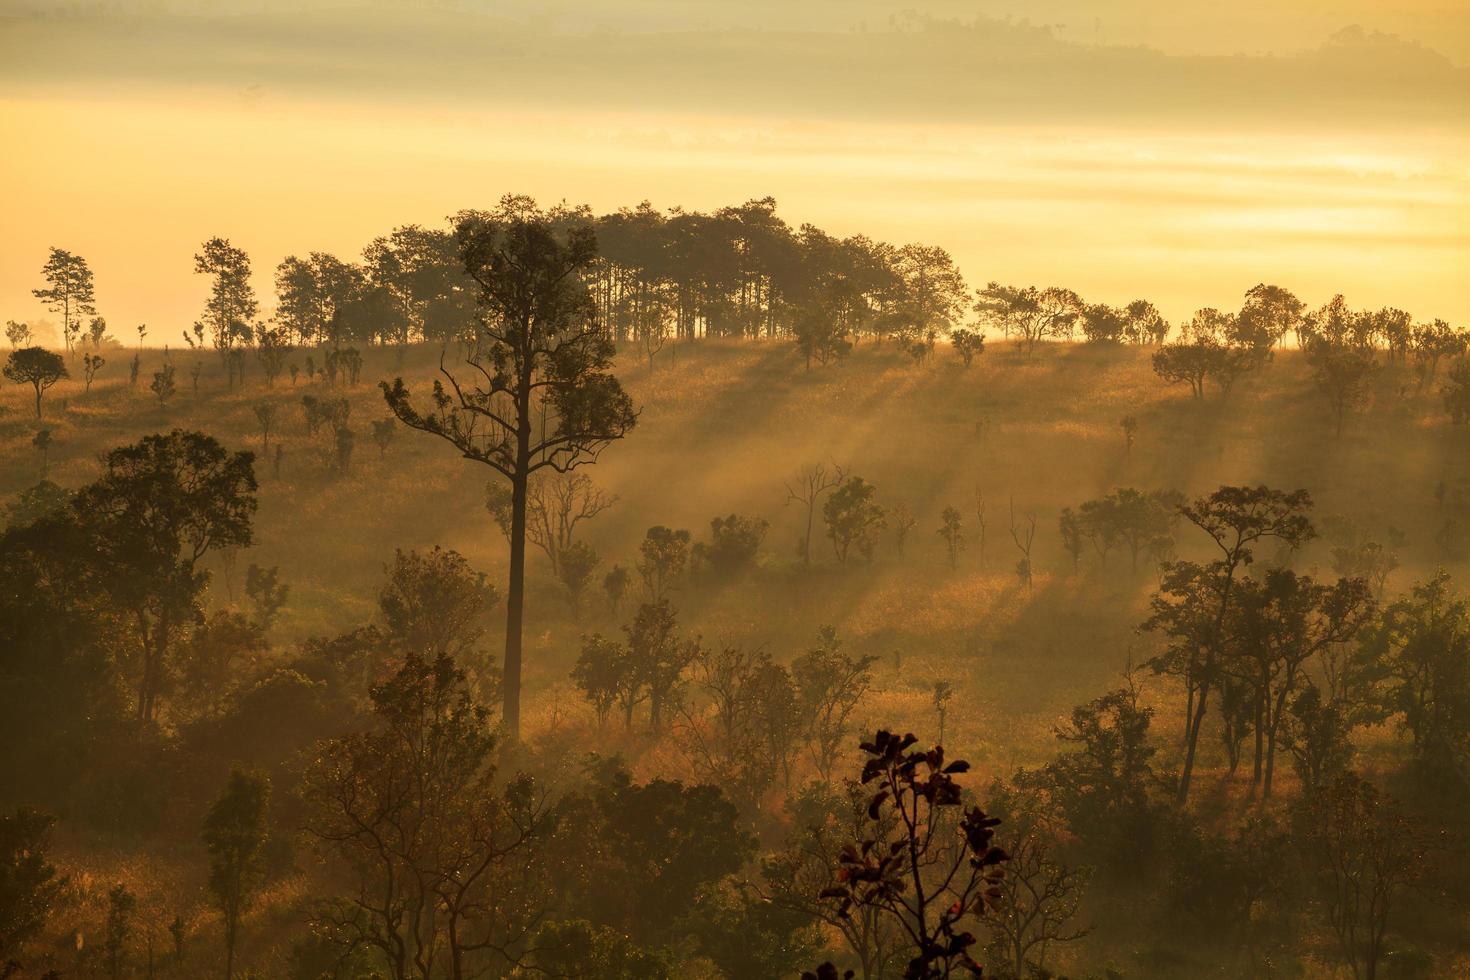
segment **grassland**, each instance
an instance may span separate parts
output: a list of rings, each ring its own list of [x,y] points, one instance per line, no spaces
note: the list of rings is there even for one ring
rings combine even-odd
[[[874,723],[931,727],[930,681],[948,679],[960,689],[949,724],[950,742],[987,770],[1035,763],[1052,752],[1051,728],[1068,708],[1101,690],[1150,648],[1134,630],[1154,580],[1148,568],[1132,575],[1124,558],[1074,574],[1055,527],[1058,512],[1120,485],[1201,493],[1227,482],[1310,489],[1318,516],[1343,515],[1380,540],[1391,524],[1408,538],[1390,592],[1446,560],[1435,538],[1470,475],[1433,385],[1420,392],[1410,372],[1384,371],[1373,403],[1335,439],[1328,409],[1297,352],[1282,350],[1261,374],[1201,403],[1157,381],[1144,350],[1052,344],[1027,357],[997,345],[967,370],[946,356],[918,368],[895,350],[863,345],[844,365],[805,372],[787,345],[704,342],[661,354],[653,371],[629,351],[618,370],[642,411],[636,431],[587,472],[619,501],[584,532],[608,566],[631,565],[646,527],[662,523],[707,537],[710,517],[737,512],[771,522],[757,573],[719,590],[688,588],[675,598],[683,623],[715,642],[763,646],[783,658],[801,650],[824,624],[833,624],[851,648],[883,657],[886,684],[864,709]],[[87,393],[76,380],[49,391],[42,425],[52,431],[48,476],[62,486],[78,486],[96,474],[100,452],[173,426],[202,429],[235,448],[261,448],[254,407],[265,400],[281,405],[273,439],[285,447],[280,474],[262,457],[256,543],[230,570],[216,566],[213,599],[228,603],[249,563],[279,566],[292,594],[273,637],[282,645],[360,625],[371,617],[383,566],[396,548],[451,547],[503,583],[507,547],[482,502],[489,470],[459,458],[434,438],[401,428],[382,455],[368,436],[369,420],[389,417],[374,381],[400,372],[395,351],[371,351],[356,387],[279,380],[269,389],[257,373],[231,392],[213,356],[174,352],[180,391],[163,407],[145,385],[164,354],[143,351],[143,382],[130,387],[121,350]],[[787,500],[783,482],[804,462],[837,463],[877,485],[881,504],[905,504],[919,520],[902,558],[886,537],[872,563],[837,564],[824,539],[814,544],[815,567],[804,571],[794,556],[803,516]],[[598,594],[575,616],[546,564],[533,557],[527,615],[528,727],[578,722],[587,714],[566,678],[583,632],[619,626]],[[27,392],[9,385],[0,394],[0,500],[9,499],[41,476]],[[300,399],[307,394],[351,398],[358,441],[350,473],[334,473],[328,436],[307,436]],[[1019,554],[1009,532],[1012,501],[1017,522],[1036,516],[1035,588],[1028,594],[1013,571]],[[962,511],[968,543],[957,570],[950,571],[936,528],[948,504]],[[437,365],[437,350],[409,350],[400,370],[423,390]],[[1297,562],[1328,573],[1329,550],[1319,543]],[[1126,454],[1119,420],[1129,414],[1140,420],[1136,445]],[[982,554],[975,501],[984,495],[987,530]],[[188,380],[193,357],[204,357],[198,393]],[[1181,530],[1180,553],[1190,554],[1200,543]]]

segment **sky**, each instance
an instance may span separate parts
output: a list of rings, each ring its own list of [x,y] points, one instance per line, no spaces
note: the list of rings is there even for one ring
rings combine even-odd
[[[1233,307],[1252,284],[1278,281],[1317,305],[1341,291],[1355,307],[1401,306],[1420,318],[1470,319],[1470,3],[1294,0],[1230,5],[1131,0],[937,1],[903,16],[876,1],[724,4],[691,0],[338,5],[147,0],[56,4],[0,0],[0,214],[0,319],[36,320],[47,315],[31,294],[50,245],[84,254],[95,272],[99,310],[121,339],[146,321],[151,341],[175,339],[199,315],[207,285],[191,269],[200,242],[219,234],[250,252],[263,298],[280,259],[316,249],[354,258],[374,236],[519,193],[611,210],[640,202],[703,209],[774,195],[787,222],[949,248],[970,281],[1071,286],[1092,302],[1150,298],[1175,321],[1204,306]]]

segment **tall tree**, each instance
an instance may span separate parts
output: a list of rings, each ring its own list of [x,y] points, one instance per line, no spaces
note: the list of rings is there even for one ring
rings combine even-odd
[[[223,918],[226,948],[226,980],[233,980],[240,921],[253,902],[263,876],[263,850],[268,834],[267,811],[271,784],[265,773],[232,770],[224,791],[211,807],[206,817],[202,836],[210,857],[209,887]]]
[[[559,209],[543,211],[527,198],[506,197],[494,213],[461,215],[456,232],[466,272],[479,286],[480,315],[458,376],[441,361],[442,379],[434,381],[431,410],[419,411],[401,377],[382,385],[388,406],[403,423],[449,441],[463,457],[489,466],[511,485],[510,552],[505,655],[503,669],[504,723],[512,738],[519,738],[528,487],[532,475],[547,468],[563,473],[595,461],[608,443],[623,438],[637,422],[631,400],[609,370],[614,348],[598,325],[585,276],[597,253],[593,230],[582,215]]]
[[[62,316],[64,342],[68,354],[74,350],[76,339],[82,329],[83,317],[96,315],[93,275],[85,259],[80,256],[52,246],[47,260],[42,269],[42,275],[47,284],[47,288],[33,290],[32,294],[47,304],[47,309]]]

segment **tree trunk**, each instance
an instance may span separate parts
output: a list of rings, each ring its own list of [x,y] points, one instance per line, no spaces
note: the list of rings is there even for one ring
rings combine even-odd
[[[512,483],[512,520],[510,540],[509,578],[507,592],[506,636],[502,683],[503,695],[503,724],[511,742],[519,741],[522,652],[527,486],[526,466],[520,466]],[[527,431],[521,438],[522,447],[527,445]]]

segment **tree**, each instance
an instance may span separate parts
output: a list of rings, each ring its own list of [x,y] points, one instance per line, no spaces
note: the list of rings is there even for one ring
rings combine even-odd
[[[885,511],[874,502],[876,488],[859,477],[853,476],[845,479],[832,492],[823,505],[823,515],[829,539],[833,542],[834,551],[840,562],[845,564],[853,547],[866,559],[871,561],[877,533],[886,526]]]
[[[3,370],[4,377],[16,384],[30,383],[34,389],[36,419],[40,419],[42,414],[42,393],[59,381],[70,376],[61,356],[39,347],[29,347],[11,351]]]
[[[1152,614],[1141,628],[1166,634],[1173,642],[1166,652],[1148,662],[1154,672],[1179,674],[1186,684],[1185,755],[1177,793],[1181,803],[1187,799],[1200,732],[1207,712],[1209,696],[1219,679],[1227,651],[1226,618],[1231,611],[1237,575],[1254,560],[1253,546],[1271,538],[1295,549],[1316,534],[1306,514],[1312,498],[1304,489],[1288,493],[1265,487],[1225,486],[1180,508],[1181,515],[1211,538],[1221,556],[1204,567],[1191,562],[1175,562],[1165,567],[1164,583],[1152,601]]]
[[[584,541],[576,541],[561,554],[558,578],[567,591],[570,604],[574,613],[579,609],[584,591],[601,559],[593,548]]]
[[[49,472],[49,453],[53,442],[51,429],[38,429],[33,437],[32,445],[37,451],[41,458],[41,477],[44,481]]]
[[[166,406],[167,401],[176,393],[175,376],[175,367],[170,363],[165,361],[160,370],[152,375],[150,390],[157,396],[160,407]]]
[[[1246,292],[1239,318],[1244,333],[1268,345],[1281,343],[1287,334],[1298,331],[1302,324],[1305,304],[1288,290],[1276,285],[1258,284]]]
[[[253,405],[253,411],[261,430],[262,446],[262,452],[267,453],[269,449],[270,434],[275,422],[278,411],[278,406],[275,402],[261,401]]]
[[[484,656],[478,645],[487,631],[486,618],[499,600],[498,592],[485,575],[474,570],[460,553],[436,546],[428,552],[395,550],[393,563],[384,569],[387,579],[377,598],[388,641],[399,651],[418,654],[426,658],[447,655],[460,664],[472,663]]]
[[[1209,340],[1181,340],[1163,345],[1153,354],[1151,363],[1154,371],[1165,382],[1173,384],[1185,383],[1189,385],[1195,400],[1204,400],[1207,380],[1213,376],[1218,377],[1224,367],[1228,353],[1223,347]]]
[[[960,363],[967,367],[980,354],[985,353],[985,334],[979,334],[975,331],[967,331],[967,329],[959,329],[950,332],[950,345],[954,348],[954,352],[960,356]]]
[[[1090,869],[1070,867],[1058,859],[1057,852],[1065,837],[1044,794],[1035,788],[1017,788],[997,780],[992,783],[986,798],[993,817],[1002,823],[996,841],[1008,856],[1004,875],[999,882],[1000,899],[986,923],[992,937],[989,949],[995,959],[1006,963],[1012,977],[1047,976],[1046,958],[1053,946],[1074,942],[1088,935],[1089,929],[1074,924],[1090,877]]]
[[[691,536],[690,531],[682,529],[676,530],[662,525],[657,525],[648,529],[639,549],[639,555],[635,566],[643,582],[646,596],[652,604],[663,602],[674,586],[683,575],[688,564]]]
[[[1364,638],[1365,651],[1383,675],[1379,693],[1386,709],[1398,715],[1412,739],[1416,762],[1427,782],[1465,786],[1470,785],[1470,600],[1455,589],[1448,573],[1442,570],[1384,609],[1381,620]]]
[[[1001,330],[1006,337],[1017,336],[1019,345],[1029,356],[1037,343],[1046,340],[1070,337],[1074,326],[1081,313],[1082,302],[1075,292],[1061,287],[1046,288],[1005,286],[993,281],[977,292],[974,308],[980,320]]]
[[[590,478],[583,473],[550,471],[539,474],[529,482],[527,490],[525,534],[546,554],[555,576],[562,577],[563,556],[574,546],[578,525],[591,520],[615,504],[618,498],[595,487]],[[487,487],[487,508],[508,539],[513,529],[513,503],[511,491],[502,481],[492,481]]]
[[[1336,436],[1341,437],[1347,415],[1353,410],[1365,404],[1371,395],[1371,383],[1378,369],[1372,350],[1350,345],[1333,343],[1323,338],[1310,339],[1306,346],[1306,357],[1314,372],[1314,380],[1329,402],[1334,416]]]
[[[196,274],[212,276],[211,291],[199,324],[210,332],[215,347],[224,357],[238,343],[248,343],[253,333],[252,324],[259,310],[251,280],[250,258],[243,250],[232,246],[228,240],[216,237],[205,242],[194,258]],[[235,375],[232,368],[230,377],[232,387]]]
[[[9,814],[0,815],[0,976],[9,976],[23,969],[22,955],[26,944],[40,934],[65,882],[48,859],[50,832],[55,818],[28,808],[20,808]]]
[[[108,891],[108,913],[104,930],[103,953],[109,980],[121,980],[128,975],[128,949],[133,933],[133,918],[137,909],[137,897],[124,885],[120,883]]]
[[[372,421],[372,433],[374,442],[380,450],[380,458],[385,456],[387,447],[391,444],[396,431],[395,419],[380,419]]]
[[[768,652],[727,646],[715,650],[699,649],[691,661],[692,686],[699,697],[687,699],[680,707],[679,740],[701,782],[717,785],[747,813],[757,813],[768,789],[780,778],[789,788],[792,758],[804,726],[796,691],[789,670],[773,661]]]
[[[965,540],[959,511],[953,507],[945,507],[942,516],[942,525],[938,532],[945,542],[948,560],[952,570],[956,569],[958,556],[965,546]]]
[[[1384,943],[1391,915],[1404,890],[1425,873],[1426,852],[1420,833],[1377,789],[1357,775],[1348,772],[1304,803],[1304,844],[1317,879],[1322,905],[1343,957],[1359,980],[1376,980],[1384,952]]]
[[[1125,457],[1130,457],[1135,442],[1138,426],[1138,422],[1136,416],[1128,415],[1121,419],[1119,425],[1123,432],[1125,441]]]
[[[613,615],[617,615],[622,599],[626,593],[629,576],[627,569],[623,565],[619,564],[613,566],[604,577],[602,582],[603,590],[608,598],[610,609]]]
[[[898,556],[903,556],[908,535],[917,524],[917,520],[907,506],[901,502],[889,509],[888,515],[892,522],[895,536],[895,550]]]
[[[1413,332],[1411,352],[1415,360],[1419,379],[1418,386],[1420,390],[1435,379],[1439,362],[1445,358],[1454,358],[1466,353],[1466,337],[1464,333],[1456,330],[1446,321],[1438,319],[1430,323],[1418,325]]]
[[[1230,648],[1223,664],[1224,672],[1243,683],[1250,693],[1252,729],[1255,741],[1252,792],[1259,786],[1265,798],[1271,796],[1276,751],[1283,723],[1292,701],[1306,681],[1306,664],[1327,650],[1353,642],[1376,611],[1369,587],[1363,579],[1342,579],[1330,587],[1286,569],[1270,569],[1259,583],[1249,578],[1239,581],[1225,628]]]
[[[868,904],[845,910],[821,896],[838,873],[844,848],[852,841],[873,834],[868,815],[869,795],[856,780],[848,779],[835,789],[824,783],[810,785],[785,803],[796,831],[785,848],[762,859],[761,875],[768,899],[773,905],[806,915],[835,930],[857,962],[864,980],[876,980],[898,966],[904,940],[898,925],[882,909]],[[897,831],[897,816],[890,811],[882,811],[876,836],[890,836]]]
[[[462,381],[440,362],[444,379],[435,381],[432,410],[424,414],[415,408],[401,378],[382,386],[388,405],[403,423],[449,441],[464,457],[491,467],[511,485],[510,558],[504,667],[504,722],[512,740],[519,737],[525,549],[529,479],[545,468],[564,473],[595,460],[608,444],[623,437],[637,421],[630,399],[608,370],[614,347],[592,318],[593,306],[583,277],[597,253],[592,229],[582,218],[564,211],[542,212],[529,199],[505,198],[496,213],[461,215],[455,230],[466,271],[479,287],[480,312],[464,362],[469,371]]]
[[[948,252],[939,247],[910,244],[902,247],[895,253],[893,267],[899,279],[901,289],[898,307],[906,339],[932,342],[934,335],[946,333],[952,328],[963,308],[966,292],[963,278]]]
[[[286,356],[290,353],[291,347],[286,329],[282,327],[268,329],[263,325],[259,325],[256,330],[256,356],[266,377],[268,387],[273,387],[275,380],[282,371]]]
[[[18,349],[21,345],[29,345],[32,338],[32,329],[26,324],[11,320],[7,322],[5,331],[7,339],[11,346],[12,350]]]
[[[769,525],[762,519],[731,514],[726,516],[713,518],[710,523],[711,539],[708,543],[696,542],[691,549],[691,560],[696,568],[707,567],[710,575],[717,579],[728,579],[754,566],[757,554]]]
[[[818,463],[802,466],[793,479],[786,484],[787,503],[797,502],[805,508],[806,514],[804,534],[797,542],[797,549],[804,566],[810,566],[811,536],[817,507],[823,497],[843,483],[847,475],[841,466],[836,466],[830,474],[825,465]]]
[[[841,649],[841,642],[832,626],[819,628],[817,644],[792,661],[791,670],[801,715],[806,721],[806,738],[819,777],[823,783],[829,783],[841,749],[850,735],[850,718],[873,683],[872,667],[878,662],[874,656],[854,657]]]
[[[1142,705],[1131,673],[1125,676],[1126,684],[1072,709],[1066,723],[1055,728],[1055,736],[1069,749],[1036,772],[1019,771],[1013,780],[1022,791],[1042,790],[1084,846],[1113,870],[1136,869],[1151,844],[1156,825],[1155,794],[1159,781],[1152,764],[1157,750],[1149,736],[1153,710]]]
[[[87,353],[83,358],[84,392],[89,392],[91,384],[97,374],[106,363],[104,358],[99,354]]]
[[[1073,575],[1078,572],[1081,558],[1085,548],[1087,539],[1081,518],[1069,507],[1064,507],[1060,514],[1058,522],[1059,532],[1064,548],[1072,560]]]
[[[305,776],[306,828],[341,875],[348,894],[341,906],[322,909],[318,923],[345,950],[372,949],[392,980],[462,980],[521,962],[545,899],[534,850],[546,830],[546,811],[538,793],[524,777],[502,782],[494,761],[496,744],[486,708],[472,698],[464,673],[446,653],[430,658],[411,652],[393,676],[370,689],[374,728],[323,743]]]
[[[1124,310],[1125,318],[1124,337],[1128,342],[1141,345],[1148,344],[1157,345],[1162,343],[1169,332],[1170,326],[1151,302],[1140,299],[1131,302]]]
[[[32,295],[46,303],[48,311],[61,314],[65,346],[68,353],[74,351],[76,339],[82,328],[83,317],[96,315],[93,274],[84,258],[53,246],[41,271],[48,288],[32,290]],[[12,336],[12,345],[16,346],[16,339]]]
[[[624,628],[634,683],[646,690],[650,709],[650,727],[657,733],[676,704],[684,672],[701,653],[699,638],[685,639],[678,635],[676,614],[666,599],[641,605],[631,623]]]
[[[279,581],[279,571],[278,566],[262,567],[252,563],[247,568],[245,580],[245,593],[254,613],[254,621],[263,632],[269,630],[280,610],[284,606],[290,590],[289,585]]]
[[[268,834],[267,811],[271,784],[264,773],[234,769],[222,794],[211,806],[204,824],[203,839],[210,856],[209,888],[223,917],[226,949],[226,980],[233,979],[236,948],[242,916],[249,911],[263,877],[263,850]]]
[[[946,763],[943,747],[912,751],[917,739],[911,733],[900,737],[882,729],[860,747],[867,755],[860,778],[863,785],[877,784],[867,806],[868,825],[842,849],[836,881],[822,892],[844,918],[859,910],[873,908],[901,930],[913,955],[903,976],[909,980],[939,980],[955,975],[979,976],[982,970],[970,952],[977,939],[967,926],[984,918],[1001,897],[999,886],[1008,854],[991,843],[997,822],[977,806],[963,807],[961,789],[954,777],[969,770],[962,759]]]
[[[796,314],[793,325],[797,348],[804,360],[806,370],[810,371],[813,358],[825,367],[829,363],[842,360],[851,352],[852,343],[846,338],[844,328],[825,310],[818,308],[804,308]]]
[[[1470,420],[1470,359],[1460,358],[1451,367],[1448,380],[1441,391],[1446,411],[1454,424],[1461,425]]]
[[[616,929],[580,919],[548,922],[539,928],[532,943],[534,969],[550,977],[575,977],[584,980],[675,980],[671,968],[657,952],[640,947]]]
[[[1009,505],[1010,532],[1013,542],[1022,556],[1016,567],[1018,577],[1028,592],[1032,588],[1034,566],[1032,560],[1032,551],[1034,544],[1037,522],[1036,516],[1032,513],[1023,514],[1024,524],[1018,524],[1016,519],[1013,498]]]
[[[581,652],[571,672],[572,679],[593,707],[599,725],[605,725],[613,707],[619,705],[623,706],[625,727],[631,728],[633,711],[643,698],[643,690],[637,678],[628,648],[599,634],[582,637]]]
[[[1080,314],[1082,332],[1087,342],[1097,344],[1118,344],[1124,340],[1128,331],[1128,312],[1122,308],[1111,307],[1105,304],[1087,304],[1082,307]]]
[[[103,459],[103,472],[97,481],[77,492],[72,510],[93,537],[106,588],[133,621],[140,661],[135,696],[136,721],[152,723],[169,679],[172,657],[182,631],[199,618],[201,596],[209,577],[198,565],[210,551],[250,545],[252,538],[252,519],[257,506],[252,453],[229,452],[209,435],[175,429],[167,435],[151,435],[134,444],[109,451]]]

